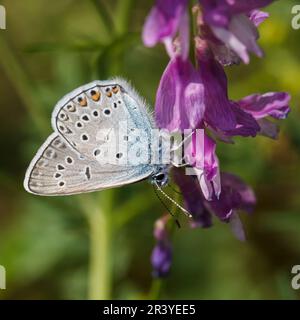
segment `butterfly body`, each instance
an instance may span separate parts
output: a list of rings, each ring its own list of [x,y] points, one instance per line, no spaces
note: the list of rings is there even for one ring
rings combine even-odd
[[[122,78],[104,81],[95,81],[79,88],[68,94],[59,101],[54,109],[51,120],[54,131],[48,138],[38,151],[27,170],[24,182],[25,189],[29,192],[40,195],[64,195],[88,192],[121,186],[149,178],[154,183],[163,186],[167,183],[169,166],[160,162],[162,150],[157,145],[158,153],[158,160],[153,164],[151,148],[152,137],[155,126],[152,118],[144,102],[136,92]]]

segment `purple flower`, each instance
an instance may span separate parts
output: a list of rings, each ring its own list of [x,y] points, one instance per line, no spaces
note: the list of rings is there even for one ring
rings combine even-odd
[[[210,213],[205,205],[205,201],[203,197],[197,177],[193,176],[189,176],[185,174],[182,170],[177,169],[173,169],[173,174],[174,180],[179,187],[183,195],[185,208],[191,213],[193,218],[191,223],[191,227],[195,228],[196,227],[210,227],[212,224],[212,218]]]
[[[242,1],[234,1],[219,0],[215,1],[205,0],[201,0],[200,2],[203,8],[203,21],[205,25],[209,26],[213,34],[216,39],[210,38],[212,41],[215,54],[219,61],[225,64],[235,63],[238,61],[235,55],[230,51],[232,51],[245,63],[249,63],[249,51],[262,58],[263,52],[257,44],[259,36],[257,29],[257,26],[267,18],[268,14],[258,11],[257,9],[265,6],[272,2],[272,0]],[[226,48],[219,44],[216,40],[217,39],[222,42]]]
[[[262,57],[263,53],[256,41],[259,39],[259,35],[255,26],[247,16],[243,15],[237,15],[232,18],[228,27],[229,28],[216,27],[212,27],[212,30],[215,36],[220,40],[230,49],[235,52],[242,61],[247,64],[249,63],[249,52],[255,53],[258,57]]]
[[[142,36],[144,44],[149,47],[155,46],[159,42],[165,43],[168,52],[171,57],[173,57],[174,51],[172,47],[172,40],[179,30],[180,36],[185,39],[182,42],[185,48],[180,48],[184,51],[183,56],[187,58],[188,51],[188,47],[185,46],[189,41],[189,28],[188,15],[186,11],[187,4],[187,0],[157,0],[155,5],[152,9],[145,22]]]
[[[193,132],[191,141],[185,149],[185,159],[188,164],[194,168],[190,169],[186,169],[186,173],[188,174],[197,176],[200,186],[205,198],[211,200],[214,194],[217,198],[221,191],[220,180],[219,161],[216,154],[216,144],[214,140],[205,134],[204,130],[197,130]]]
[[[250,19],[254,24],[257,27],[268,18],[269,18],[269,14],[265,12],[258,10],[252,10],[249,15],[248,15]]]
[[[270,116],[276,119],[285,119],[290,111],[289,104],[290,99],[290,95],[284,92],[270,92],[261,95],[259,94],[253,94],[242,99],[238,101],[239,106],[247,112],[251,114],[255,119],[260,119],[265,117]]]
[[[220,219],[225,221],[229,219],[235,210],[241,210],[251,213],[256,202],[254,193],[251,188],[246,185],[240,178],[232,174],[226,173],[221,173],[221,193],[219,198],[215,198],[210,202],[210,206],[214,212]]]
[[[163,74],[157,91],[155,109],[156,122],[159,128],[164,128],[170,131],[182,131],[185,129],[193,128],[197,127],[202,120],[204,112],[203,85],[199,73],[194,68],[190,61],[184,61],[180,56],[171,60]]]
[[[257,28],[269,15],[259,10],[274,0],[199,0],[199,5],[193,8],[193,13],[197,15],[197,29],[194,35],[196,60],[194,66],[189,59],[189,44],[190,34],[188,8],[188,0],[157,0],[145,22],[143,33],[143,40],[146,46],[153,46],[160,42],[165,44],[170,60],[163,74],[157,91],[155,109],[156,124],[159,128],[174,132],[189,129],[192,134],[184,147],[184,159],[187,166],[184,170],[173,168],[173,176],[183,195],[185,208],[192,214],[191,227],[208,227],[212,225],[212,215],[229,224],[238,239],[245,240],[245,235],[239,215],[240,211],[252,212],[256,200],[253,191],[239,178],[232,174],[220,172],[219,160],[216,153],[216,138],[230,144],[233,136],[253,137],[259,134],[273,138],[277,138],[278,130],[277,124],[268,119],[285,119],[290,111],[289,104],[290,96],[283,92],[273,92],[262,94],[254,94],[243,98],[238,101],[233,101],[229,98],[227,78],[223,66],[241,62],[248,63],[250,51],[260,57],[264,54],[257,43],[259,36]],[[157,242],[151,257],[154,275],[159,277],[167,275],[171,267],[172,255],[172,247],[167,226],[168,215],[155,222],[154,236]]]
[[[210,202],[208,204],[215,215],[219,217],[222,221],[229,222],[232,230],[234,234],[239,240],[244,241],[245,237],[243,227],[238,215],[238,211],[242,210],[251,213],[256,203],[255,195],[252,189],[248,186],[238,177],[232,174],[226,173],[221,173],[222,188],[221,193],[219,198],[215,198]]]
[[[151,257],[151,261],[153,269],[153,276],[156,277],[164,277],[168,275],[171,267],[172,259],[172,247],[170,242],[169,241],[167,242],[158,242],[154,249],[153,249]]]
[[[234,15],[241,14],[247,14],[254,10],[264,7],[268,5],[275,0],[229,0],[231,1],[225,0],[200,0],[200,4],[201,4],[204,10],[204,19],[207,24],[220,27],[227,27],[229,24],[231,19]]]
[[[200,226],[203,227],[208,227],[212,225],[211,214],[216,216],[222,221],[230,223],[235,234],[240,240],[243,240],[243,232],[241,223],[238,216],[238,211],[242,210],[251,213],[256,202],[255,195],[251,188],[244,183],[240,178],[232,174],[226,173],[221,173],[221,192],[219,197],[215,196],[209,201],[208,201],[199,187],[199,184],[195,176],[187,176],[181,169],[174,169],[174,179],[182,191],[184,198],[185,208],[190,211],[193,217],[192,227]]]
[[[197,57],[199,65],[199,71],[205,90],[204,89],[205,109],[205,120],[211,127],[226,131],[235,128],[237,124],[235,115],[231,107],[227,92],[227,79],[224,71],[221,65],[215,61],[206,42],[198,38],[196,39]]]
[[[162,217],[155,222],[154,232],[154,236],[157,241],[157,243],[152,251],[151,260],[153,271],[153,277],[162,277],[167,276],[169,272],[171,267],[172,259],[172,247],[167,228],[167,224],[169,219],[168,215]]]
[[[205,109],[204,120],[215,132],[221,132],[226,136],[242,135],[243,136],[255,136],[260,129],[257,123],[251,114],[245,112],[234,102],[228,99],[227,78],[222,66],[215,60],[207,42],[198,38],[196,39],[197,57],[200,68],[199,70],[204,88],[204,101]]]
[[[252,115],[257,121],[260,127],[260,134],[268,137],[274,139],[278,137],[279,128],[277,124],[265,118],[269,116],[278,119],[285,119],[290,111],[289,102],[291,97],[288,93],[282,92],[270,92],[262,95],[258,94],[254,94],[246,97],[238,101],[239,106],[248,113]]]

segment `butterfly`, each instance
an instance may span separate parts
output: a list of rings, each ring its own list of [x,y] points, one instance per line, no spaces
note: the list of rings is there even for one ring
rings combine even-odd
[[[167,184],[170,165],[145,161],[135,163],[131,161],[122,161],[123,153],[112,148],[113,133],[120,128],[120,124],[126,123],[127,128],[123,131],[119,145],[119,149],[126,144],[130,150],[134,151],[135,158],[149,154],[152,134],[155,125],[144,101],[126,81],[120,78],[103,81],[96,81],[80,87],[63,97],[54,108],[51,121],[54,132],[49,136],[37,152],[27,170],[24,181],[24,186],[27,191],[33,194],[47,196],[68,195],[89,192],[131,184],[148,178],[159,187]],[[100,159],[103,154],[109,161],[101,163]],[[144,143],[141,143],[141,135],[134,132],[144,133]],[[157,146],[161,157],[161,146]]]

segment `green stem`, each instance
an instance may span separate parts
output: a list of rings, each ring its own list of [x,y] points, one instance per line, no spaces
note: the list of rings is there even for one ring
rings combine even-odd
[[[108,191],[103,191],[99,194],[85,195],[79,197],[79,202],[87,218],[89,224],[90,246],[89,276],[88,297],[91,300],[105,300],[111,298],[112,284],[112,270],[111,251],[112,233],[111,210],[113,190],[106,190]]]
[[[151,300],[158,300],[160,298],[162,286],[163,283],[161,279],[153,279],[153,282],[152,280],[150,291],[148,295],[148,299]]]
[[[98,205],[93,212],[89,214],[90,236],[90,253],[89,276],[89,288],[88,297],[92,300],[103,300],[110,299],[111,295],[111,266],[110,255],[111,247],[110,249],[111,236],[110,231],[111,229],[108,214],[101,210]]]
[[[117,34],[120,35],[127,33],[129,28],[130,18],[131,17],[130,12],[133,8],[135,0],[119,0],[118,2],[117,11],[115,17],[115,25]]]
[[[103,2],[102,0],[90,0],[94,6],[97,11],[100,18],[102,24],[105,29],[105,31],[111,38],[115,31],[115,29],[114,23],[111,17],[111,15],[108,11],[106,6]]]

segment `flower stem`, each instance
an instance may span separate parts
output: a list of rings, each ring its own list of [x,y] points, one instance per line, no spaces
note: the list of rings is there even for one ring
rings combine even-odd
[[[110,13],[107,9],[106,5],[103,2],[103,0],[90,0],[94,6],[98,13],[98,15],[101,21],[107,35],[111,36],[114,34],[115,30],[115,28],[113,20]]]
[[[129,28],[131,14],[129,13],[133,10],[135,0],[119,0],[117,7],[116,13],[115,24],[117,33],[120,35],[127,33]]]
[[[153,279],[151,285],[150,291],[147,298],[150,300],[158,300],[160,298],[161,292],[162,287],[163,283],[161,279]]]
[[[111,211],[113,190],[108,190],[106,191],[102,191],[101,194],[80,196],[79,202],[87,218],[90,230],[89,234],[90,238],[90,250],[89,273],[88,296],[89,300],[105,300],[111,298],[112,284],[112,273],[111,248],[112,234]]]
[[[108,214],[101,210],[99,206],[89,215],[90,235],[90,254],[89,277],[89,288],[88,297],[92,300],[105,300],[110,298],[111,294],[111,286],[110,284],[111,280],[110,241],[111,237],[110,232],[111,229]]]

